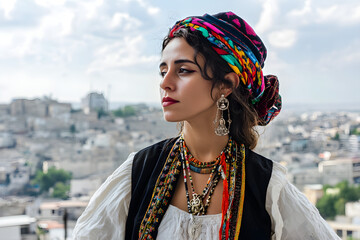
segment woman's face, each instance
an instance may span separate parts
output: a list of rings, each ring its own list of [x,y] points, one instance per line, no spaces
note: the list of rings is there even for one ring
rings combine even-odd
[[[194,59],[195,51],[183,38],[175,38],[171,40],[163,51],[160,63],[160,72],[162,79],[160,84],[162,96],[162,103],[165,120],[171,122],[187,121],[190,122],[193,120],[213,120],[216,113],[216,104],[211,95],[212,82],[204,79],[201,75],[201,71]],[[202,70],[204,65],[204,60],[201,54],[198,54],[197,59],[196,59]],[[219,91],[215,88],[213,91],[214,100]]]

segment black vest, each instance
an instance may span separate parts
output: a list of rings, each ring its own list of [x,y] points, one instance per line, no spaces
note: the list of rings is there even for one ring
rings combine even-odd
[[[246,148],[245,155],[246,158],[245,163],[246,174],[245,183],[245,195],[242,222],[239,239],[243,240],[252,239],[260,240],[264,239],[269,240],[271,237],[271,220],[265,208],[266,194],[268,185],[272,171],[272,161]],[[158,177],[169,153],[176,139],[168,139],[160,142],[139,151],[134,157],[132,169],[132,193],[126,225],[126,240],[133,240],[138,238],[139,227],[147,209]]]

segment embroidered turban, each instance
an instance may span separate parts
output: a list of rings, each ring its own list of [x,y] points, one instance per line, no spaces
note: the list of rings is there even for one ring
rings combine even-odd
[[[199,31],[205,39],[210,42],[212,47],[217,54],[228,63],[231,68],[240,77],[241,86],[247,89],[250,95],[250,102],[256,110],[259,117],[263,120],[262,125],[268,124],[281,110],[281,97],[279,94],[279,83],[277,77],[273,75],[263,76],[263,68],[267,53],[266,48],[262,41],[246,21],[231,12],[225,12],[214,15],[210,15],[206,14],[200,17],[188,17],[179,21],[171,28],[169,36],[172,37],[175,32],[181,28],[188,28],[192,31]]]

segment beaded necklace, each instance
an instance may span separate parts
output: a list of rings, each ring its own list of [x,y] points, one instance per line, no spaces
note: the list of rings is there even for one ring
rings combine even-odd
[[[183,171],[184,179],[187,201],[188,210],[190,214],[197,215],[205,215],[208,207],[209,207],[212,195],[216,186],[218,183],[221,175],[224,178],[225,175],[221,168],[220,161],[222,160],[224,161],[227,157],[225,153],[231,151],[232,142],[230,138],[228,143],[226,147],[216,159],[215,161],[204,163],[197,160],[189,153],[182,135],[181,134],[179,147],[182,160]],[[195,191],[190,170],[194,171],[195,168],[195,172],[202,173],[210,173],[210,175],[206,185],[203,190],[202,194],[197,194]],[[187,176],[188,174],[192,193],[192,199],[190,200],[189,192],[187,182]],[[203,202],[208,194],[205,204]]]
[[[218,156],[216,160],[211,162],[201,162],[196,159],[189,152],[189,156],[190,170],[201,174],[210,174],[215,166],[219,164],[220,156]]]

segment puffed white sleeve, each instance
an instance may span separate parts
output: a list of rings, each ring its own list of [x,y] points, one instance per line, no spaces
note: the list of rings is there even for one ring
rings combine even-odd
[[[134,154],[133,152],[124,163],[114,171],[94,194],[90,200],[88,205],[83,213],[77,221],[76,225],[73,231],[73,239],[76,240],[99,240],[97,239],[117,240],[125,238],[125,228],[131,196],[131,172]]]
[[[271,218],[272,224],[272,240],[288,240],[292,239],[301,240],[329,240],[340,239],[320,215],[316,207],[293,185],[286,179],[286,169],[278,163],[274,162],[271,178],[268,186],[266,198],[266,209]]]

